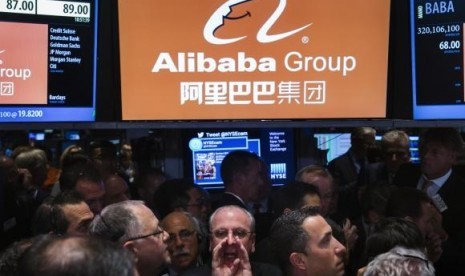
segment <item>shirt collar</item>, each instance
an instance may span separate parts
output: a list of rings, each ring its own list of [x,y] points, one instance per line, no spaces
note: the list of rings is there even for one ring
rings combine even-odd
[[[432,179],[428,179],[432,182],[438,187],[441,188],[450,176],[452,172],[452,169],[448,169],[450,170],[444,175],[438,178]],[[427,179],[426,177],[425,179]]]
[[[427,179],[423,174],[417,185],[417,189],[422,189],[423,186],[425,181],[430,181],[435,185],[430,186],[426,192],[429,196],[431,196],[435,195],[444,184],[450,176],[452,172],[452,169],[450,169],[446,174],[438,178],[432,179]]]

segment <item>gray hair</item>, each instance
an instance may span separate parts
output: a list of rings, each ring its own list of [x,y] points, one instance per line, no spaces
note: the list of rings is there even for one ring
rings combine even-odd
[[[97,236],[110,241],[121,243],[134,236],[138,235],[142,227],[142,223],[136,215],[136,209],[142,206],[147,208],[143,202],[144,201],[130,200],[125,201],[109,205],[104,208],[101,213],[95,216],[89,227],[89,233],[93,236]]]
[[[433,264],[426,258],[425,253],[417,249],[409,249],[399,246],[397,246],[386,253],[378,255],[374,260],[369,263],[363,276],[411,276],[435,276],[435,270]]]
[[[255,232],[255,220],[251,213],[249,212],[245,209],[241,207],[234,205],[229,205],[221,207],[217,209],[216,209],[210,217],[209,224],[211,230],[212,226],[212,223],[217,214],[221,211],[227,210],[231,210],[235,209],[241,211],[245,214],[246,214],[249,220],[250,224],[250,230],[251,232]]]
[[[324,167],[320,165],[318,165],[312,164],[314,165],[309,165],[304,167],[297,172],[295,176],[295,180],[303,182],[305,182],[305,175],[310,174],[308,175],[312,175],[312,177],[318,177],[316,176],[322,177],[329,178],[332,180],[333,178],[330,172]]]
[[[31,172],[38,164],[41,166],[45,167],[47,164],[47,158],[46,154],[43,150],[39,149],[33,149],[26,151],[22,152],[17,156],[15,157],[15,161],[16,165],[20,168],[26,168],[30,170]]]

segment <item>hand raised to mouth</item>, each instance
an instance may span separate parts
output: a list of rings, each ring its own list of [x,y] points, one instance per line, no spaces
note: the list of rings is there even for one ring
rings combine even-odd
[[[236,236],[233,241],[229,244],[228,238],[223,239],[213,250],[212,265],[212,276],[251,276],[252,272],[248,254],[247,251],[240,240]]]

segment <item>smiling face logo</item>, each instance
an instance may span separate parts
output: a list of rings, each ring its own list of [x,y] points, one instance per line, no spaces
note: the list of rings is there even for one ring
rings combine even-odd
[[[233,43],[242,40],[248,36],[244,36],[232,38],[219,38],[215,36],[216,31],[223,27],[226,19],[233,20],[239,20],[253,15],[247,11],[244,15],[233,17],[229,15],[233,12],[233,7],[240,5],[246,2],[253,1],[251,0],[228,0],[214,12],[205,25],[203,33],[204,37],[209,43],[214,44],[221,45]],[[285,10],[287,4],[287,0],[280,0],[277,8],[276,9],[259,30],[256,37],[257,41],[261,43],[271,43],[285,38],[295,34],[305,29],[311,25],[311,23],[296,29],[287,32],[276,34],[269,34],[268,32],[273,26]]]

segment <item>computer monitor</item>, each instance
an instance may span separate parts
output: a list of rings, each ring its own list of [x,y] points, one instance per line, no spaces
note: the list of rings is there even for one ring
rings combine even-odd
[[[221,163],[225,156],[232,151],[239,150],[243,150],[253,152],[262,158],[266,163],[271,181],[274,186],[282,185],[294,178],[295,173],[294,150],[294,135],[292,129],[237,129],[231,130],[203,129],[202,130],[188,131],[184,135],[188,149],[189,155],[185,157],[186,162],[186,174],[191,176],[195,183],[209,189],[219,189],[224,188],[220,173]]]
[[[337,157],[347,152],[351,146],[350,135],[352,134],[348,133],[316,133],[312,136],[317,139],[317,148],[327,152],[326,159],[328,163]]]
[[[65,1],[39,0],[33,1],[24,0],[20,1],[0,1],[0,122],[62,122],[95,121],[95,105],[97,69],[97,14],[98,0],[83,0]]]
[[[465,69],[464,46],[465,2],[460,0],[436,1],[410,0],[410,25],[411,41],[413,114],[413,119],[465,119],[465,87],[464,79]]]

